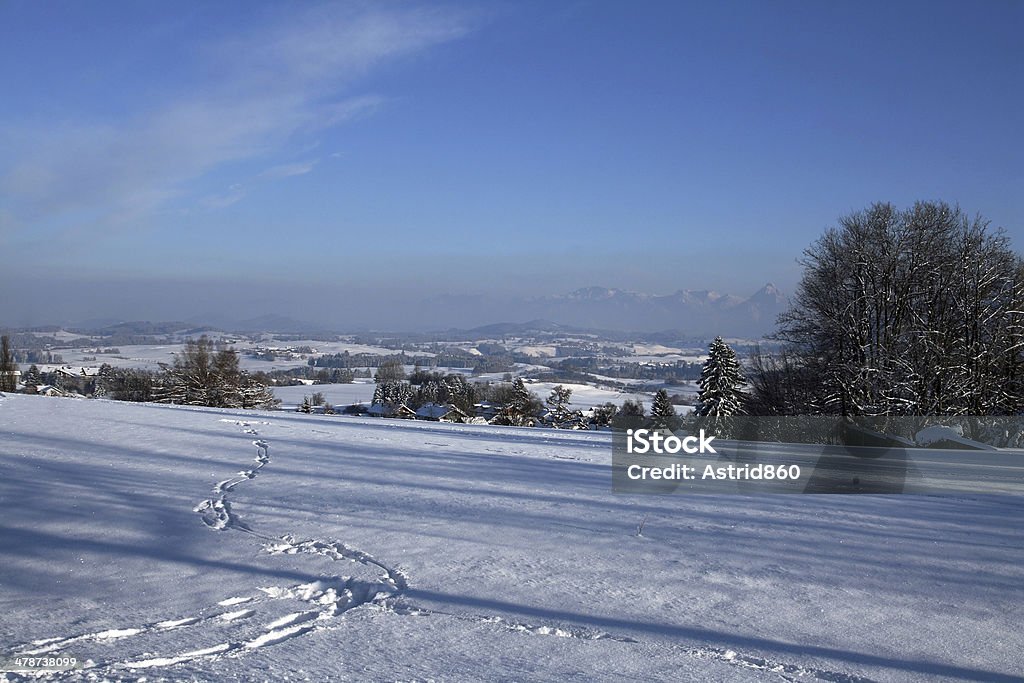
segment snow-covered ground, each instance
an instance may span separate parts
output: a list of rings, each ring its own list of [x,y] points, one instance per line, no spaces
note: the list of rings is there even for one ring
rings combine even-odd
[[[332,405],[342,407],[357,403],[364,403],[369,404],[373,397],[375,386],[373,380],[359,379],[352,383],[338,384],[300,385],[281,387],[273,387],[272,392],[282,403],[282,408],[295,407],[302,403],[303,398],[317,392],[322,393],[326,401]]]
[[[1024,673],[1024,500],[1018,497],[612,495],[609,436],[605,434],[206,409],[8,395],[0,404],[0,662],[31,653],[69,655],[92,664],[69,680],[646,680],[1012,681]]]
[[[96,367],[106,363],[114,367],[129,368],[140,368],[152,370],[158,370],[161,363],[171,364],[174,360],[174,354],[180,353],[184,344],[168,344],[154,345],[126,345],[117,347],[120,353],[116,354],[95,354],[95,347],[83,349],[60,349],[56,351],[61,355],[64,364],[79,365],[86,365]]]
[[[570,409],[586,409],[609,402],[619,406],[626,400],[642,401],[645,409],[649,410],[653,402],[654,394],[650,393],[630,392],[611,389],[603,389],[588,385],[565,382],[561,383],[549,382],[531,382],[526,385],[542,402],[548,397],[554,387],[560,385],[572,390]]]

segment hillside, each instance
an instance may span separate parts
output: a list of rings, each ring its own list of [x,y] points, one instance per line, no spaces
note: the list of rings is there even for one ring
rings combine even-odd
[[[0,661],[32,653],[74,655],[92,669],[61,676],[69,680],[494,680],[631,679],[640,680],[1019,680],[1024,667],[1024,502],[1019,498],[879,496],[624,496],[611,494],[609,436],[602,434],[235,411],[22,396],[0,397]]]

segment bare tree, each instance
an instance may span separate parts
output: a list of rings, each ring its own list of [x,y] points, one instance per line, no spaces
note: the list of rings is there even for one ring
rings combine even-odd
[[[810,412],[849,415],[970,414],[1010,414],[1022,409],[1024,368],[1024,266],[1002,231],[991,231],[982,217],[969,218],[959,208],[940,203],[918,203],[903,212],[888,204],[878,204],[843,218],[803,254],[804,274],[789,311],[781,317],[777,337],[786,343],[785,350],[796,373],[816,391],[803,408]]]
[[[218,348],[213,341],[204,336],[197,340],[189,340],[170,366],[164,366],[154,385],[153,396],[156,401],[186,405],[234,408],[270,408],[278,403],[267,387],[240,369],[237,352],[225,347]]]

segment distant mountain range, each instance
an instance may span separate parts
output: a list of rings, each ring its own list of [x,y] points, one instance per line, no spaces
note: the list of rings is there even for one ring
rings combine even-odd
[[[777,317],[787,307],[787,298],[772,284],[767,284],[748,298],[706,290],[682,290],[666,295],[655,295],[601,287],[588,287],[560,296],[541,297],[530,301],[530,318],[551,320],[567,326],[607,330],[648,332],[671,329],[702,335],[759,336],[772,330]]]
[[[401,322],[384,319],[363,329],[388,329],[396,332],[437,331],[457,328],[483,334],[517,334],[527,329],[534,332],[578,331],[653,332],[670,330],[701,337],[717,335],[747,337],[758,337],[773,331],[776,317],[786,308],[787,298],[772,284],[768,284],[747,298],[705,290],[682,290],[666,295],[656,295],[603,287],[587,287],[562,295],[507,299],[500,303],[485,295],[442,295],[431,297],[401,311]],[[233,331],[268,331],[291,333],[326,330],[330,325],[297,320],[283,315],[266,315],[244,321],[235,321],[224,327]],[[350,324],[339,331],[358,331]]]
[[[520,334],[526,331],[541,332],[598,331],[648,333],[670,331],[701,338],[717,335],[756,338],[773,331],[777,316],[787,307],[787,298],[771,283],[746,298],[707,290],[681,290],[664,296],[596,286],[578,289],[567,294],[497,300],[493,297],[479,294],[461,295],[444,294],[394,307],[368,305],[360,314],[341,317],[348,322],[338,323],[336,318],[313,322],[279,314],[268,314],[243,320],[231,319],[212,313],[192,317],[185,322],[155,324],[143,322],[81,326],[125,334],[156,334],[190,329],[204,325],[234,332],[320,333],[332,330],[343,332],[368,331],[373,329],[408,332],[468,330],[478,334]]]

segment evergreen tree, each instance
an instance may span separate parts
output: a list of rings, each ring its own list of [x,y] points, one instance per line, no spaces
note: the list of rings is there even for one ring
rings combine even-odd
[[[13,355],[10,348],[10,341],[9,336],[5,335],[0,338],[0,391],[15,392],[17,383],[14,373],[18,369],[14,362]]]
[[[695,414],[699,417],[726,417],[743,414],[744,396],[740,388],[745,382],[737,357],[733,349],[718,336],[710,345],[708,358],[704,365],[699,382],[700,389]]]
[[[612,402],[606,402],[604,405],[595,406],[592,410],[592,423],[595,428],[604,428],[610,426],[618,408]]]
[[[418,408],[429,403],[440,403],[444,401],[443,392],[440,384],[434,380],[430,380],[420,385],[415,394],[412,408]]]
[[[447,393],[446,401],[457,407],[468,414],[473,414],[473,407],[477,400],[475,387],[472,383],[468,383],[462,375],[453,373],[444,379],[443,385]]]
[[[645,408],[641,401],[626,399],[612,419],[612,426],[619,429],[636,428],[642,426],[645,413]]]
[[[534,414],[537,408],[537,400],[525,386],[522,378],[517,377],[513,381],[509,398],[502,410],[497,415],[494,421],[497,424],[513,426],[532,426]]]
[[[663,388],[657,392],[651,411],[651,417],[650,424],[653,429],[666,429],[670,430],[675,429],[678,425],[678,418],[675,410],[670,400],[667,390]]]
[[[414,394],[413,387],[409,383],[402,381],[386,380],[377,383],[371,404],[384,406],[385,415],[392,416],[401,405],[406,405],[412,401]]]
[[[240,408],[269,410],[275,408],[280,404],[280,400],[276,398],[270,388],[247,373],[242,372],[242,380],[239,392]]]
[[[568,407],[572,394],[572,390],[561,385],[556,385],[552,390],[545,403],[549,411],[548,415],[548,419],[551,425],[555,428],[560,428],[567,426],[573,416]]]
[[[23,381],[26,386],[38,386],[43,383],[41,377],[38,367],[35,364],[31,365],[24,378]]]

